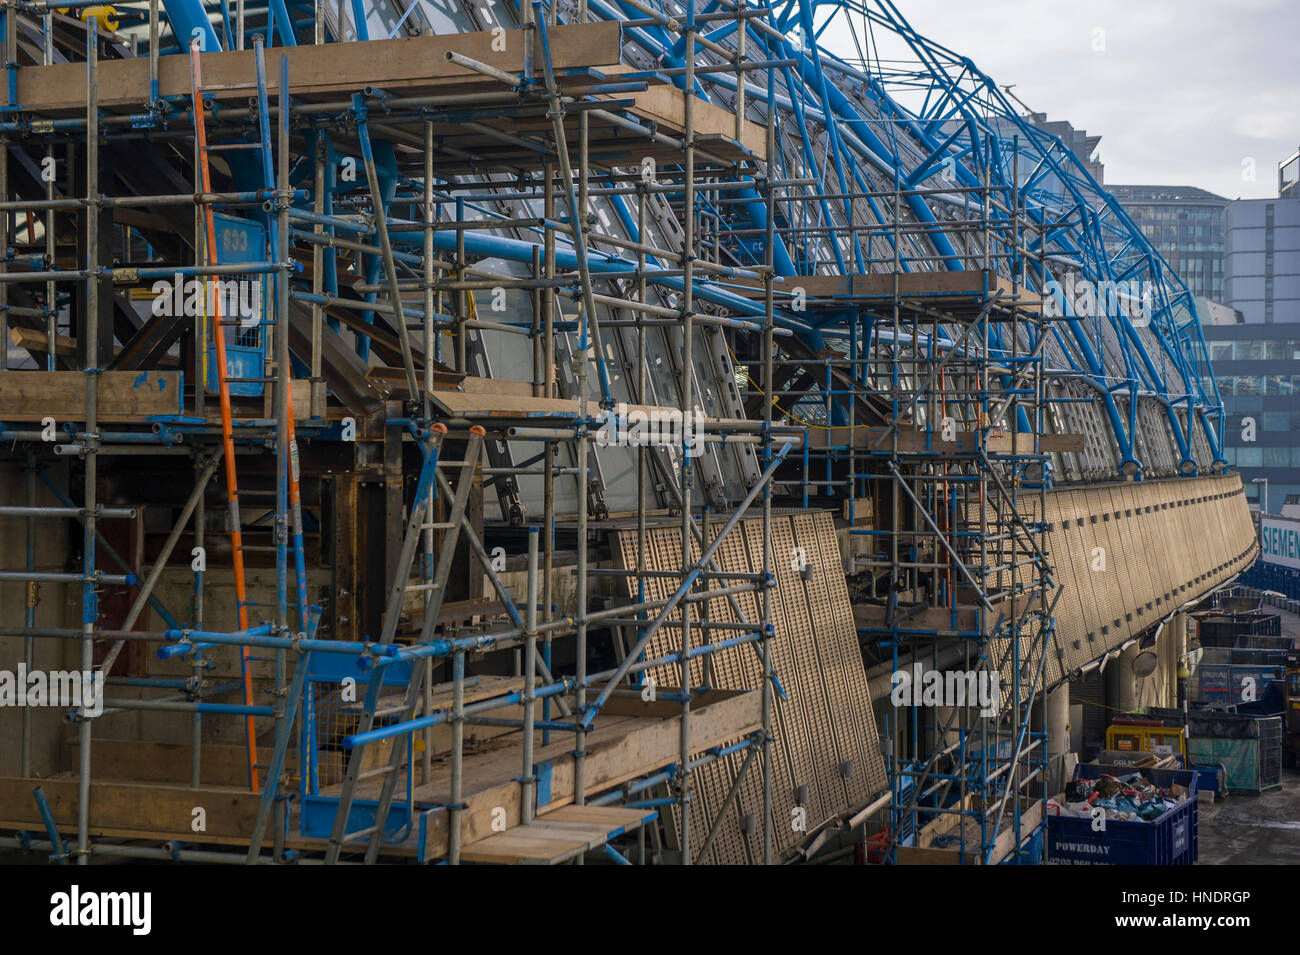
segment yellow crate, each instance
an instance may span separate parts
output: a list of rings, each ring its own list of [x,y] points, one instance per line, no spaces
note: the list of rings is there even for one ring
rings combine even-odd
[[[1129,725],[1116,723],[1109,726],[1106,733],[1106,749],[1127,752],[1148,752],[1161,756],[1176,754],[1186,757],[1187,750],[1184,730],[1180,727]]]

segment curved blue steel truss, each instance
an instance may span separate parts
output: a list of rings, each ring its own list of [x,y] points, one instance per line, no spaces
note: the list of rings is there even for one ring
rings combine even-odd
[[[778,0],[765,6],[769,13],[744,20],[745,60],[765,70],[697,73],[694,90],[701,99],[731,108],[744,81],[747,119],[775,126],[778,150],[769,163],[747,162],[737,175],[755,177],[756,189],[740,193],[730,226],[751,236],[725,249],[737,267],[763,262],[767,209],[756,187],[762,176],[801,181],[772,251],[776,271],[783,276],[983,268],[1036,286],[1042,282],[1027,261],[1041,257],[1052,281],[1106,288],[1125,283],[1141,297],[1141,311],[1117,298],[1080,313],[1067,297],[1046,342],[1004,340],[1001,328],[990,327],[990,358],[1042,349],[1049,375],[1048,399],[1072,403],[1071,414],[1095,417],[1112,442],[1112,467],[1084,466],[1077,477],[1188,475],[1225,468],[1219,439],[1224,416],[1191,292],[1117,202],[1060,140],[1035,126],[971,60],[917,33],[890,0]],[[420,0],[351,1],[351,40],[408,29],[481,29],[495,21],[508,28],[519,24],[519,6],[508,0],[488,14],[478,5]],[[647,71],[663,70],[684,89],[684,41],[623,0],[586,0],[588,18],[639,22],[624,29],[625,60]],[[1021,248],[980,248],[979,236],[963,238],[944,223],[960,216],[976,190],[983,190],[993,219],[1013,208],[1034,226]],[[818,349],[872,326],[845,312],[824,312],[815,318],[778,307],[776,321]],[[177,35],[202,31],[210,49],[231,33],[227,4],[205,7],[200,0],[165,0],[166,13]],[[311,38],[313,4],[275,0],[261,9],[267,32],[281,45]],[[467,252],[526,264],[536,242],[505,230],[467,235]],[[693,297],[738,317],[761,315],[761,307],[708,275],[693,283]],[[683,21],[752,5],[711,0],[686,3],[651,0],[650,7]],[[730,17],[700,35],[721,51],[736,51],[741,27]],[[592,275],[631,268],[630,257],[588,250]],[[625,233],[636,240],[634,217],[621,196],[610,196],[608,211]],[[565,235],[557,235],[560,265],[574,268],[577,256]],[[668,294],[681,289],[681,278],[652,276],[658,262],[650,258],[651,280]],[[704,47],[695,55],[698,67],[726,62],[721,54]],[[571,22],[578,11],[574,0],[559,0],[558,22]],[[441,250],[456,240],[452,233],[438,233]],[[903,233],[891,227],[901,216],[910,224]],[[376,260],[366,276],[372,285],[379,276]]]

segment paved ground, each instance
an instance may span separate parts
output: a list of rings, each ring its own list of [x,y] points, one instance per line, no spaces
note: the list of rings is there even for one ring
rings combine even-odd
[[[1201,806],[1199,813],[1199,864],[1300,864],[1300,772],[1284,769],[1282,789],[1258,796],[1233,794],[1211,806]]]

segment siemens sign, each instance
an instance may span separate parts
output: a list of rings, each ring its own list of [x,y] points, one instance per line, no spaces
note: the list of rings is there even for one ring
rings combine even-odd
[[[1266,516],[1263,520],[1262,535],[1262,556],[1264,561],[1294,569],[1300,569],[1300,521],[1286,520]]]

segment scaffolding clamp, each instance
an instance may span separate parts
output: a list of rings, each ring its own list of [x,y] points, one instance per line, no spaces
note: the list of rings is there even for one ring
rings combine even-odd
[[[182,656],[187,654],[194,649],[194,644],[190,638],[191,630],[187,628],[182,628],[174,641],[175,644],[178,649],[174,651],[175,655]]]
[[[380,660],[388,658],[388,654],[375,651],[382,645],[374,643],[367,642],[358,659],[359,668],[363,671],[367,671],[375,667]]]

